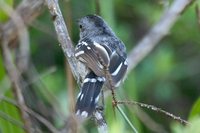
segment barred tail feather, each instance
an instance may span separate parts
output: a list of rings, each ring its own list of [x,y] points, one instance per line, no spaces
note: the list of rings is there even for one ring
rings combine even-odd
[[[83,82],[83,84],[80,93],[78,95],[76,106],[76,115],[80,116],[85,118],[91,115],[94,111],[96,107],[99,97],[99,95],[101,91],[101,89],[105,81],[105,79],[104,77],[100,77],[96,76],[93,72],[90,72],[86,77]]]

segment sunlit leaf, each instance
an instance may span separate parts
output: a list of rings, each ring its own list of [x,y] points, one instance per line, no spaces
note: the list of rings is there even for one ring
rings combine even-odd
[[[200,129],[200,125],[199,127],[200,123],[200,117],[196,117],[192,120],[191,120],[189,125],[188,126],[184,126],[180,124],[176,123],[177,124],[172,125],[172,129],[173,133],[199,133]]]
[[[3,22],[4,22],[8,19],[8,15],[4,10],[0,8],[0,23]],[[0,2],[3,1],[9,6],[12,7],[13,5],[13,0],[0,0]]]
[[[199,97],[195,103],[194,103],[189,116],[189,119],[191,119],[196,116],[200,116],[200,99]]]

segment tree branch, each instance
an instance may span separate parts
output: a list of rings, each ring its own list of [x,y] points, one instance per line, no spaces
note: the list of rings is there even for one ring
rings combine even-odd
[[[87,70],[83,64],[76,60],[76,59],[74,56],[74,48],[70,38],[69,35],[68,31],[66,26],[61,12],[59,7],[58,2],[57,0],[46,0],[48,7],[52,16],[53,21],[58,38],[59,41],[62,49],[66,57],[71,68],[72,72],[74,76],[77,80],[79,82],[86,74],[84,73],[87,73]],[[97,109],[94,116],[99,130],[100,131],[108,132],[107,131],[107,125],[105,121],[104,117],[100,111],[99,113]],[[101,122],[97,122],[99,117],[102,121]],[[80,70],[76,70],[79,69],[79,68],[81,67],[81,69]],[[98,115],[98,119],[97,117]]]
[[[27,112],[38,120],[44,125],[53,133],[60,133],[51,123],[39,114],[32,110],[33,109],[27,108],[26,109],[28,110],[23,110]],[[0,116],[1,116],[5,119],[16,125],[20,126],[20,127],[24,128],[23,124],[22,124],[11,117],[10,117],[7,115],[0,112]],[[3,100],[8,103],[19,108],[20,108],[18,103],[11,99],[7,97],[3,96],[0,95],[0,100]]]
[[[15,125],[23,129],[25,129],[23,123],[21,123],[21,122],[17,120],[5,113],[1,111],[0,112],[0,117],[5,120],[8,121],[14,125]]]
[[[19,105],[19,107],[23,122],[24,122],[25,131],[29,133],[33,132],[32,131],[32,126],[30,117],[24,110],[27,108],[25,102],[24,98],[22,94],[22,87],[20,74],[18,70],[16,68],[12,60],[12,56],[10,51],[8,47],[9,43],[9,42],[5,36],[3,36],[2,39],[2,49],[4,64],[6,67],[7,72],[10,79],[13,85],[13,91],[16,99]],[[5,3],[1,1],[0,4],[1,4],[1,8],[10,16],[16,28],[16,31],[18,35],[20,42],[21,45],[22,43],[22,46],[26,45],[29,42],[27,38],[28,38],[28,33],[26,28],[24,25],[23,21],[19,15],[11,8]],[[25,47],[25,52],[23,52],[19,55],[26,56],[19,60],[22,61],[26,61],[24,62],[20,62],[23,64],[21,65],[20,63],[20,68],[22,68],[22,66],[27,68],[28,63],[27,60],[28,57],[26,57],[29,52],[27,52],[27,47],[25,46],[19,51],[23,51]]]
[[[16,11],[23,21],[25,25],[27,25],[31,23],[41,12],[43,8],[42,8],[44,5],[44,0],[23,0],[19,5],[18,7],[17,5]],[[11,20],[1,27],[2,32],[0,34],[0,40],[4,35],[5,39],[6,37],[9,43],[10,42],[16,39],[18,34],[16,26],[12,19]]]
[[[46,2],[53,20],[53,21],[55,28],[57,34],[58,40],[63,51],[66,57],[71,68],[71,70],[75,78],[79,81],[83,78],[84,78],[85,74],[82,74],[79,70],[77,70],[80,66],[81,65],[81,66],[83,69],[82,71],[85,73],[85,71],[83,71],[85,68],[85,67],[81,62],[81,64],[76,59],[74,56],[74,47],[69,36],[69,34],[64,20],[57,0],[46,0]],[[76,66],[78,66],[79,64],[79,67]]]
[[[24,125],[27,132],[30,133],[32,132],[31,123],[31,121],[29,115],[23,110],[27,110],[25,109],[27,108],[25,104],[24,98],[21,91],[22,91],[21,85],[20,82],[20,76],[12,61],[12,56],[10,51],[8,47],[8,42],[4,39],[3,43],[2,44],[2,51],[4,63],[6,69],[9,77],[13,85],[13,90],[17,101],[19,105],[19,106],[23,121],[24,121]]]
[[[161,19],[138,44],[130,53],[128,57],[129,63],[128,73],[142,60],[151,52],[162,38],[168,34],[171,28],[181,14],[186,8],[187,6],[193,2],[193,0],[175,0],[171,7],[166,11]],[[71,67],[71,69],[74,75],[78,80],[79,81],[81,77],[82,73],[81,75],[77,70],[77,62],[73,55],[74,51],[74,49],[71,41],[69,37],[68,32],[61,14],[60,10],[58,6],[57,2],[54,1],[57,5],[53,4],[51,0],[47,0],[48,6],[51,12],[54,23],[58,36],[59,41],[61,44],[62,49],[65,55],[66,56]],[[17,11],[26,25],[28,24],[36,18],[41,11],[41,7],[43,6],[44,2],[44,0],[25,0],[17,7]],[[2,44],[6,45],[17,37],[17,29],[13,20],[11,20],[3,26],[2,31],[4,31],[0,33],[0,37],[2,40],[2,37],[7,38],[8,41],[3,43]],[[8,47],[3,46],[4,48],[8,50]],[[10,65],[7,71],[10,70],[11,66]],[[10,73],[14,72],[16,71],[12,71]],[[6,53],[4,50],[4,54]],[[19,87],[18,85],[17,88]]]
[[[20,4],[15,11],[4,3],[5,2],[1,2],[1,8],[12,18],[6,24],[1,27],[0,40],[1,38],[2,53],[4,61],[4,64],[7,71],[9,77],[12,83],[13,89],[16,99],[18,103],[21,114],[24,124],[24,128],[26,132],[30,133],[33,131],[32,129],[30,117],[26,111],[23,111],[27,109],[22,92],[23,85],[21,84],[21,80],[20,73],[16,68],[13,62],[11,52],[8,46],[12,41],[19,37],[19,41],[21,45],[19,45],[19,52],[20,52],[18,60],[18,65],[17,65],[21,72],[22,71],[28,68],[29,52],[29,44],[28,46],[29,40],[28,33],[26,29],[25,24],[29,24],[32,20],[36,18],[40,12],[43,4],[43,0],[23,0]]]
[[[120,104],[135,105],[137,105],[144,108],[150,109],[154,111],[158,112],[167,116],[170,118],[171,118],[181,123],[181,124],[188,125],[190,124],[188,121],[184,120],[183,119],[179,117],[174,115],[174,114],[168,112],[160,108],[156,107],[152,105],[142,103],[133,101],[119,101],[116,103]]]
[[[166,12],[164,12],[164,13],[160,20],[147,34],[136,46],[133,50],[129,53],[128,58],[129,65],[128,69],[128,73],[138,65],[155,47],[161,39],[167,35],[172,27],[175,23],[179,17],[194,0],[175,0]]]

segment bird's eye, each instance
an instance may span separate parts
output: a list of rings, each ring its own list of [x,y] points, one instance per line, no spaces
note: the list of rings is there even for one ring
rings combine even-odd
[[[82,29],[82,25],[79,25],[79,28]]]

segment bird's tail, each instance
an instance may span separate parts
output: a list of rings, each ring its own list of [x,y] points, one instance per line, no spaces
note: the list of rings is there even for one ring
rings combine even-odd
[[[101,90],[102,87],[105,81],[105,79],[104,77],[100,77],[96,75],[91,71],[85,78],[82,85],[80,93],[78,94],[76,106],[75,111],[76,111],[76,115],[80,116],[85,118],[91,115],[94,111],[97,105],[97,104]]]

